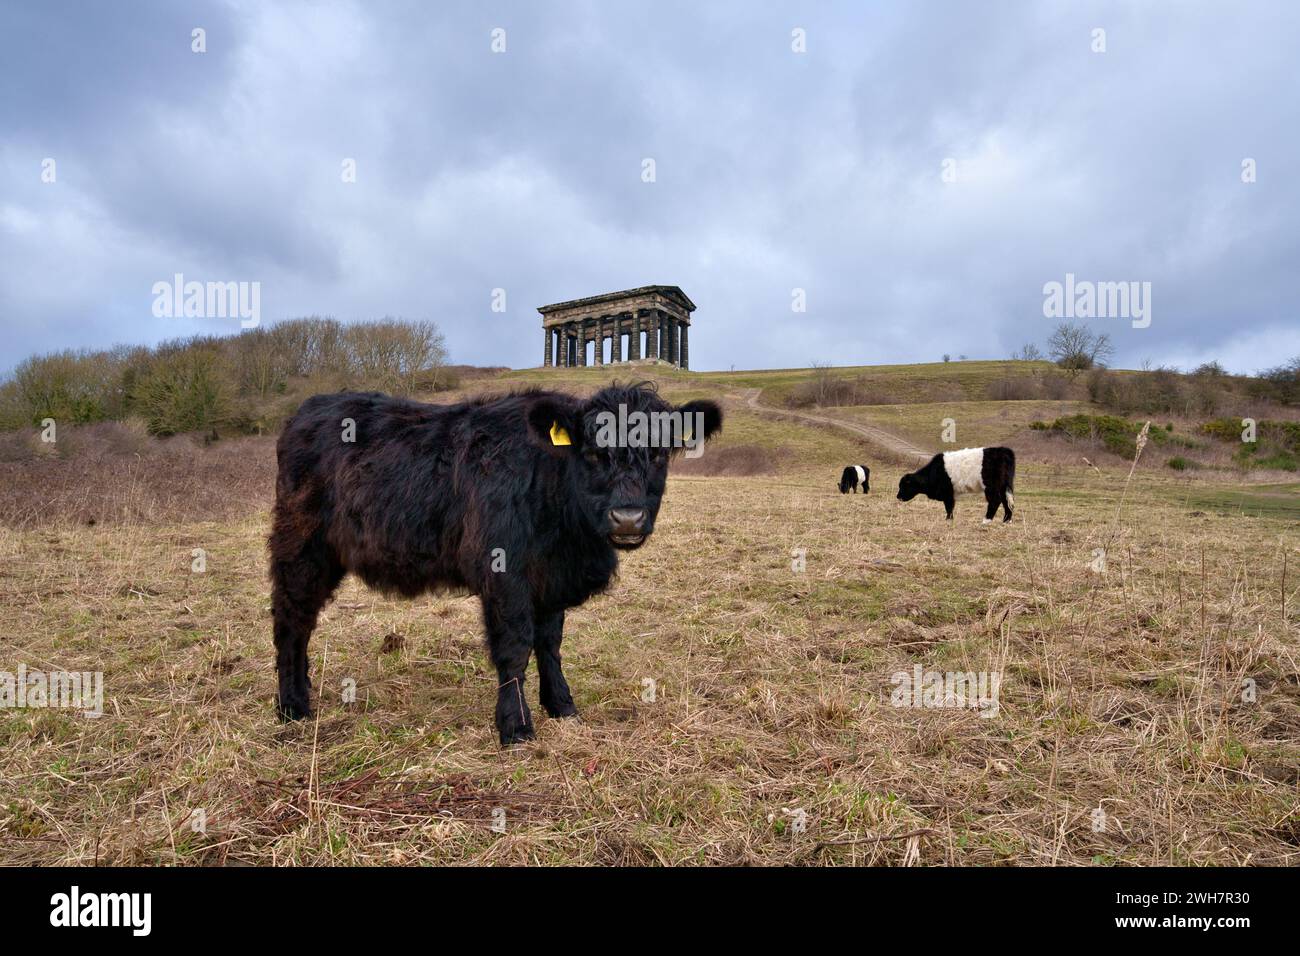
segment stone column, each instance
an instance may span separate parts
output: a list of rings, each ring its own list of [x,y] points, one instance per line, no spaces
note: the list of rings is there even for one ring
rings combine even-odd
[[[689,323],[683,322],[680,329],[680,367],[685,370],[689,370],[688,349],[688,337]]]
[[[619,314],[613,317],[613,329],[611,349],[611,363],[620,363],[622,359],[622,318]]]
[[[553,332],[549,327],[544,329],[544,356],[542,368],[546,368],[552,365],[553,345],[552,346]]]
[[[679,335],[680,321],[675,317],[670,317],[669,322],[670,362],[674,365],[680,365],[679,348]]]
[[[652,309],[648,315],[646,343],[646,358],[651,359],[657,359],[659,355],[659,320],[658,313]]]
[[[597,318],[594,322],[594,329],[593,333],[594,343],[594,365],[601,366],[604,364],[603,359],[604,349],[605,323],[603,318]]]
[[[628,360],[633,361],[639,360],[641,356],[641,345],[640,338],[641,326],[639,314],[638,310],[633,310],[630,317],[631,334],[629,339]]]
[[[586,363],[586,351],[585,347],[586,329],[586,320],[580,320],[576,325],[576,351],[577,360],[576,365],[579,367],[585,367]]]

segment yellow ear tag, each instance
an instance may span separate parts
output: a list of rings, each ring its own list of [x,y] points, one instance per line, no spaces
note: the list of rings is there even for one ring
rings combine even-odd
[[[570,445],[572,444],[569,434],[558,422],[553,422],[550,435],[553,445],[559,446]]]

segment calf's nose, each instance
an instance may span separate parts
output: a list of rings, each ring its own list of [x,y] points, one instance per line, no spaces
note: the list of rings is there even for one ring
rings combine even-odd
[[[642,508],[614,508],[609,511],[609,515],[613,534],[626,535],[643,534],[647,516],[646,510]]]

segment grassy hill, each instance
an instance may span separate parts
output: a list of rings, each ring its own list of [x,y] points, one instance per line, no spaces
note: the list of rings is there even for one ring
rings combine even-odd
[[[986,399],[989,386],[1009,378],[1027,378],[1054,370],[1050,362],[1000,361],[972,361],[907,365],[855,366],[834,367],[825,373],[834,380],[851,381],[861,378],[900,402],[933,401],[936,388],[959,400]],[[735,389],[761,388],[767,405],[783,406],[798,388],[809,383],[818,372],[809,368],[742,371],[683,371],[663,365],[622,365],[601,367],[529,369],[511,371],[500,376],[502,381],[538,383],[565,382],[588,387],[614,376],[626,379],[642,376],[654,379],[666,388],[692,385],[696,387],[719,386]]]
[[[318,719],[289,727],[276,722],[265,547],[275,470],[273,437],[158,440],[117,421],[61,431],[58,446],[0,444],[0,581],[7,622],[0,665],[102,671],[106,714],[92,721],[65,710],[1,709],[0,835],[11,863],[1084,864],[1296,864],[1299,701],[1294,676],[1300,608],[1294,579],[1300,487],[1293,482],[1243,482],[1241,472],[1178,473],[1097,456],[1095,469],[1069,444],[1030,447],[1029,421],[1094,409],[1079,400],[989,400],[990,388],[1040,371],[1024,363],[956,363],[833,370],[834,376],[888,385],[894,403],[818,408],[815,413],[937,448],[942,418],[956,419],[958,444],[1009,442],[1024,450],[1013,523],[982,526],[980,502],[963,499],[950,523],[934,501],[897,502],[892,493],[905,466],[844,427],[812,423],[785,404],[822,371],[695,373],[660,367],[464,372],[459,391],[423,396],[438,401],[532,383],[584,391],[616,379],[653,378],[672,401],[713,395],[727,406],[725,434],[697,463],[675,464],[654,538],[626,558],[611,591],[568,613],[564,655],[583,722],[539,719],[537,743],[500,752],[492,725],[494,673],[484,654],[477,600],[447,593],[398,601],[347,578],[309,647]],[[891,682],[914,670],[1000,673],[998,712],[894,706]],[[871,495],[838,495],[839,468],[865,460],[873,466]],[[343,680],[356,681],[356,703],[342,700]],[[496,809],[506,809],[506,833],[492,829]],[[540,716],[533,672],[524,690]],[[1114,825],[1093,826],[1097,806]]]
[[[759,441],[772,447],[794,433],[795,427],[774,430],[749,421],[756,414],[770,420],[781,410],[815,410],[819,418],[837,420],[886,432],[927,453],[988,444],[1012,445],[1025,463],[1128,473],[1133,442],[1108,443],[1106,433],[1127,422],[1134,433],[1146,419],[1161,429],[1138,467],[1146,471],[1178,467],[1188,480],[1286,482],[1295,476],[1292,466],[1300,449],[1269,445],[1256,456],[1242,456],[1239,443],[1206,434],[1201,425],[1217,418],[1231,422],[1234,415],[1294,420],[1300,409],[1252,400],[1239,381],[1201,379],[1167,372],[1106,370],[1103,394],[1141,403],[1162,403],[1157,410],[1127,410],[1089,400],[1094,388],[1087,375],[1070,376],[1049,362],[1004,360],[804,369],[686,372],[659,364],[510,371],[493,380],[493,387],[507,388],[522,383],[587,391],[616,378],[621,380],[652,379],[673,400],[707,396],[730,398],[733,421],[755,429]],[[854,448],[870,457],[884,454],[883,443],[840,431],[848,443],[818,442],[817,457],[801,459],[806,466],[829,467]],[[1034,423],[1052,424],[1060,419],[1071,420],[1069,429],[1031,428]],[[946,419],[955,426],[955,440],[945,442]],[[757,391],[758,413],[745,407]],[[1227,404],[1211,414],[1214,403]]]
[[[867,388],[875,391],[875,398],[886,398],[895,403],[928,402],[940,396],[953,400],[979,400],[988,397],[988,389],[996,383],[1011,378],[1027,378],[1055,369],[1049,362],[1006,361],[962,361],[905,365],[856,366],[833,367],[824,373],[831,379],[845,382],[861,380]],[[804,368],[764,371],[709,372],[702,374],[721,384],[763,389],[765,401],[774,405],[785,404],[801,385],[805,385],[820,373],[816,370]]]

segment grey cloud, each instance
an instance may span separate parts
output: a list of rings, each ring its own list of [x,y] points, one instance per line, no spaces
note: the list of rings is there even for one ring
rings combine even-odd
[[[8,4],[0,14],[0,49],[11,81],[0,95],[1,368],[36,350],[140,341],[220,328],[219,323],[153,319],[149,286],[180,271],[193,278],[262,281],[264,318],[320,313],[351,319],[392,313],[438,320],[457,361],[525,366],[541,360],[536,304],[645,283],[680,283],[700,306],[692,339],[692,363],[704,368],[932,360],[944,352],[994,358],[1047,335],[1041,287],[1071,271],[1085,279],[1152,281],[1157,312],[1149,330],[1097,319],[1117,340],[1120,362],[1224,360],[1247,371],[1300,351],[1293,308],[1298,188],[1291,177],[1300,126],[1300,80],[1290,62],[1300,31],[1292,4],[1094,4],[707,5],[494,4]],[[41,157],[59,159],[59,184],[39,183]],[[191,26],[208,29],[208,54],[189,52]],[[1259,160],[1259,183],[1239,182],[1244,156]],[[490,29],[506,28],[508,53],[490,53]],[[791,288],[807,289],[809,312],[790,312]],[[1107,29],[1107,53],[1089,52],[1092,27]],[[358,183],[340,183],[342,158],[357,159]],[[791,53],[790,30],[807,29],[808,53]],[[494,287],[508,290],[508,313],[488,309]],[[642,158],[656,159],[657,183],[640,182]],[[941,162],[956,160],[958,183],[940,181]]]

